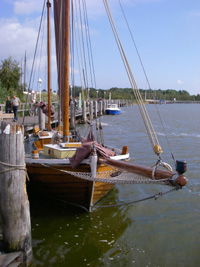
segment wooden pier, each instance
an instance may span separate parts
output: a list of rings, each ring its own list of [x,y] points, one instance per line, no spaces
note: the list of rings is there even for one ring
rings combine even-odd
[[[71,128],[75,128],[75,123],[86,123],[88,118],[89,119],[94,119],[105,114],[106,114],[106,110],[107,106],[111,101],[108,100],[99,101],[95,101],[91,100],[93,101],[82,101],[81,106],[81,107],[77,106],[76,107],[74,103],[71,103],[69,110],[70,124]],[[21,105],[21,109],[18,110],[18,123],[20,124],[24,124],[24,128],[25,132],[28,131],[32,131],[34,127],[34,126],[39,124],[38,109],[35,108],[34,104],[29,104],[27,105],[23,103]],[[57,124],[59,119],[58,116],[58,103],[54,102],[51,104],[55,111],[54,117],[51,122],[52,126]],[[118,107],[123,107],[129,105],[131,105],[131,101],[127,100],[112,100],[112,104],[113,103],[114,103],[118,105]],[[11,121],[13,120],[13,113],[9,114],[3,113],[2,111],[2,116],[0,116],[0,120],[4,120]],[[4,105],[0,105],[0,109],[2,110],[4,109]],[[70,118],[74,118],[75,116],[75,121]],[[47,121],[47,117],[45,115],[46,119]],[[74,114],[74,116],[71,115]]]

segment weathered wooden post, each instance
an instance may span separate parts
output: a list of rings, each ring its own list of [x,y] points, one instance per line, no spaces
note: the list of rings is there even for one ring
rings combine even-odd
[[[121,105],[121,101],[120,100],[116,101],[118,102],[117,105],[118,103],[118,107],[119,109]]]
[[[70,115],[70,128],[73,129],[75,128],[75,103],[72,101],[71,100],[70,107],[70,112],[71,110]]]
[[[21,104],[22,113],[22,117],[24,117],[24,112],[25,104]]]
[[[103,101],[100,101],[99,104],[99,116],[102,116],[103,114],[103,110],[102,112],[103,106]]]
[[[40,107],[38,108],[38,112],[39,126],[40,130],[46,129],[45,128],[45,115]]]
[[[82,104],[81,97],[81,93],[79,93],[79,94],[78,107],[81,108],[81,102]]]
[[[94,101],[94,118],[97,118],[97,111],[98,113],[97,109],[98,105],[97,101]]]
[[[92,122],[93,118],[93,111],[94,113],[93,108],[93,101],[90,101],[89,111],[90,115],[90,119]]]
[[[3,243],[5,252],[21,251],[23,256],[23,260],[27,265],[31,262],[32,258],[31,231],[29,203],[26,188],[26,169],[24,155],[24,133],[23,126],[19,125],[2,123],[0,126],[0,145],[2,153],[0,153],[0,212],[2,221]]]
[[[82,101],[82,118],[84,122],[85,124],[87,119],[86,112],[86,101]]]
[[[103,114],[107,113],[106,112],[106,100],[104,100],[103,103]]]

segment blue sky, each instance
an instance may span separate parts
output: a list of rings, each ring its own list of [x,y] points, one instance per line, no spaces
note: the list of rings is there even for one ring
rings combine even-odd
[[[200,32],[199,28],[200,22],[200,0],[120,0],[128,21],[135,41],[148,77],[152,89],[166,89],[185,90],[195,95],[200,93]],[[29,76],[33,57],[43,2],[42,0],[0,0],[0,61],[10,56],[19,61],[23,58],[26,50],[27,56],[27,76]],[[129,81],[127,77],[113,37],[109,23],[101,0],[86,0],[88,11],[92,45],[95,69],[97,88],[106,89],[113,87],[130,87]],[[108,0],[115,23],[134,75],[139,88],[148,89],[148,85],[146,81],[122,14],[120,8],[118,0]],[[52,40],[52,86],[53,90],[57,90],[56,69],[56,62],[54,48],[54,40]],[[42,78],[44,89],[46,79],[42,70],[46,69],[45,54],[40,64],[41,73],[35,74],[35,90],[38,90],[37,77]],[[78,70],[77,69],[75,73],[78,77]]]

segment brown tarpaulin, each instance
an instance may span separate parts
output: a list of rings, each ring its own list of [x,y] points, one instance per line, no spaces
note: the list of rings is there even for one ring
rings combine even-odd
[[[82,139],[82,146],[78,148],[77,148],[76,152],[73,157],[69,158],[70,162],[72,168],[76,168],[80,163],[83,159],[87,158],[93,151],[93,147],[95,147],[97,152],[97,155],[103,157],[108,157],[115,156],[116,154],[115,152],[108,149],[104,147],[95,141],[93,141],[94,139],[93,133],[91,131],[88,135],[88,138]]]

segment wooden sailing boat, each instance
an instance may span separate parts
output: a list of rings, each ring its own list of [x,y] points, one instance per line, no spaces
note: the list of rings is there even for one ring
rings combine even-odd
[[[87,210],[91,210],[91,207],[111,190],[115,184],[100,182],[95,182],[92,178],[98,177],[110,178],[119,174],[118,168],[112,167],[98,161],[98,155],[106,155],[115,160],[129,160],[129,155],[128,150],[125,146],[122,150],[117,151],[113,148],[104,147],[94,141],[92,131],[89,137],[81,142],[79,138],[77,143],[77,136],[73,136],[69,130],[69,63],[70,15],[70,0],[63,1],[54,1],[54,12],[58,12],[58,17],[64,18],[61,22],[64,32],[64,48],[61,53],[64,60],[61,64],[61,67],[58,71],[64,78],[59,85],[63,121],[62,140],[59,144],[50,142],[54,140],[55,132],[51,131],[50,112],[50,74],[48,80],[48,85],[49,97],[48,102],[49,110],[48,131],[39,131],[39,139],[34,142],[34,146],[38,149],[32,152],[35,159],[26,153],[26,164],[28,173],[30,180],[30,186],[46,196],[70,203],[81,206]],[[80,156],[78,165],[75,161],[72,166],[72,159],[76,159]],[[47,5],[48,11],[50,7],[50,2],[48,0]],[[35,157],[35,153],[39,151],[39,156]],[[81,150],[87,153],[83,156],[81,152]],[[48,40],[48,56],[50,50]],[[51,67],[48,63],[48,69]],[[59,40],[57,41],[60,46]]]
[[[151,168],[125,163],[129,158],[128,147],[125,146],[120,152],[112,148],[101,145],[94,141],[92,129],[87,139],[82,139],[70,133],[69,128],[69,57],[70,51],[69,47],[70,31],[70,0],[60,1],[54,0],[54,7],[55,17],[63,19],[55,24],[55,28],[59,33],[56,38],[57,48],[58,71],[59,75],[59,85],[61,105],[63,121],[63,129],[61,135],[51,130],[50,119],[50,110],[49,113],[49,121],[48,132],[44,133],[44,131],[39,133],[39,139],[35,143],[36,148],[40,150],[39,157],[33,158],[27,155],[26,158],[26,164],[31,186],[46,196],[81,206],[87,210],[91,210],[94,205],[113,188],[115,182],[113,176],[118,177],[120,174],[119,168],[154,180],[165,180],[175,186],[183,186],[187,183],[187,179],[182,175],[186,169],[186,162],[177,162],[177,172],[158,170],[158,166],[161,162],[161,156],[162,150],[157,139],[154,141],[151,133],[154,132],[151,128],[153,126],[149,122],[149,117],[143,104],[127,60],[122,49],[121,52],[127,73],[132,86],[139,101],[139,105],[154,151],[159,157],[158,163],[155,168]],[[60,27],[65,31],[63,32],[64,39],[60,40]],[[108,15],[110,13],[106,0],[104,0]],[[121,44],[115,32],[116,39],[119,47],[121,48]],[[60,48],[60,53],[64,61],[59,58],[58,48]],[[120,178],[115,181],[127,183]],[[49,0],[47,2],[48,9],[51,6]],[[48,80],[49,87],[50,89],[50,80]],[[50,109],[50,98],[49,100],[49,111]],[[163,165],[168,167],[167,163]]]

